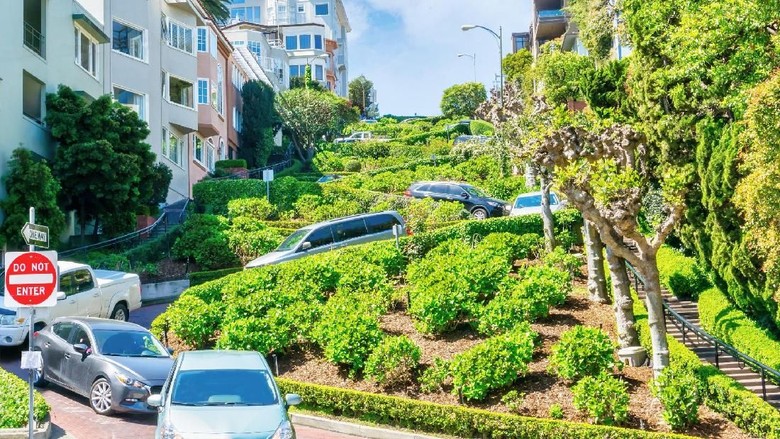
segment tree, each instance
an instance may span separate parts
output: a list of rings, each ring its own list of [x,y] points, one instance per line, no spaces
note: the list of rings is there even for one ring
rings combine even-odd
[[[36,159],[29,150],[22,148],[17,148],[12,154],[9,173],[3,178],[7,194],[6,198],[0,202],[5,217],[2,226],[2,233],[8,246],[12,249],[25,249],[25,243],[20,233],[22,228],[29,218],[29,207],[35,207],[36,223],[48,226],[50,235],[51,246],[56,246],[58,238],[65,228],[65,216],[57,204],[57,197],[60,190],[60,184],[54,178],[48,165],[43,159]]]
[[[587,221],[584,221],[584,229],[585,245],[587,253],[588,275],[588,279],[587,286],[591,301],[599,303],[609,303],[609,298],[606,287],[606,280],[604,268],[604,247],[597,229],[594,225]]]
[[[301,76],[292,77],[290,80],[290,89],[300,88],[316,90],[317,91],[326,91],[325,87],[318,81],[314,81],[312,78],[312,72],[311,65],[306,65],[304,74]]]
[[[350,82],[348,86],[348,97],[352,104],[360,109],[360,113],[362,117],[367,117],[367,109],[372,107],[374,104],[372,95],[373,89],[373,82],[361,75]]]
[[[551,41],[542,46],[541,52],[534,68],[534,78],[544,84],[541,93],[549,106],[565,105],[570,101],[580,100],[583,96],[581,90],[582,78],[587,76],[594,68],[593,62],[588,57],[579,55],[575,53],[561,51],[559,42]]]
[[[571,0],[565,8],[579,28],[579,37],[591,57],[600,63],[608,59],[613,45],[615,22],[615,12],[611,3],[615,0]]]
[[[226,22],[230,17],[230,12],[227,6],[231,4],[231,0],[201,0],[201,3],[206,10],[219,22]]]
[[[516,52],[506,55],[502,62],[502,67],[506,76],[507,82],[518,84],[526,96],[530,96],[533,92],[533,77],[532,73],[533,61],[533,56],[529,50],[525,49],[521,49]]]
[[[276,94],[275,107],[285,126],[289,131],[295,143],[297,152],[301,160],[307,163],[311,161],[316,151],[316,143],[338,124],[339,109],[334,105],[333,94],[329,92],[296,88]]]
[[[487,94],[484,85],[480,83],[471,82],[471,83],[458,84],[445,89],[441,100],[440,107],[444,116],[450,118],[456,118],[463,117],[470,118],[475,113],[477,109],[487,98]]]
[[[274,104],[275,94],[272,88],[264,82],[258,81],[249,81],[242,87],[243,117],[239,138],[241,155],[247,162],[248,167],[253,168],[261,167],[266,165],[274,147],[274,128],[280,121]]]

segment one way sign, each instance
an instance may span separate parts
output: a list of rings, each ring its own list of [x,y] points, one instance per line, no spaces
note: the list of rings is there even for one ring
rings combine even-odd
[[[21,233],[27,245],[32,245],[44,248],[49,248],[49,230],[47,226],[39,225],[28,222],[22,227]]]

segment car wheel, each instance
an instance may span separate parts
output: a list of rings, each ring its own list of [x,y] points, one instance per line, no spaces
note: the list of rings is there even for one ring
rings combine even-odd
[[[127,308],[124,304],[120,303],[114,307],[110,317],[112,319],[123,321],[128,321],[129,317],[129,312]]]
[[[90,393],[90,405],[97,414],[104,415],[109,415],[113,413],[112,404],[112,395],[110,383],[104,378],[98,378],[92,385]]]
[[[483,220],[488,218],[488,214],[486,210],[482,208],[477,208],[472,211],[472,214],[476,220]]]
[[[45,378],[43,361],[42,359],[41,368],[33,370],[33,382],[34,386],[39,387],[44,387],[49,383]]]

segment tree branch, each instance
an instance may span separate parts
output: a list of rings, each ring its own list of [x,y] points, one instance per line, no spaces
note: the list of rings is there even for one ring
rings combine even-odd
[[[656,229],[656,233],[649,244],[654,251],[657,251],[664,242],[666,238],[671,232],[682,217],[684,209],[684,206],[680,205],[675,205],[669,215]]]

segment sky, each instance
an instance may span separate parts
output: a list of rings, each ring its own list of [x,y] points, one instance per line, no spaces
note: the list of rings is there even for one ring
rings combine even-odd
[[[349,80],[363,75],[374,83],[380,114],[411,115],[441,115],[439,105],[443,90],[455,84],[473,81],[476,72],[476,81],[484,83],[488,91],[492,88],[499,69],[498,40],[488,32],[479,28],[464,32],[460,29],[463,24],[479,24],[499,33],[499,26],[503,27],[504,56],[512,51],[511,36],[512,32],[527,32],[530,24],[531,0],[343,0],[353,30],[348,34]],[[458,53],[476,55],[476,70],[470,57],[458,57]]]

